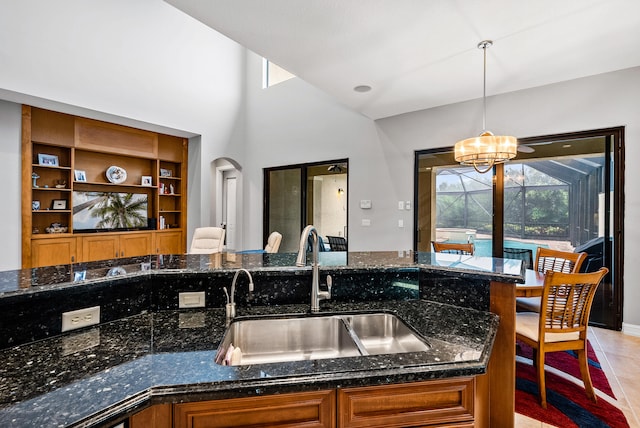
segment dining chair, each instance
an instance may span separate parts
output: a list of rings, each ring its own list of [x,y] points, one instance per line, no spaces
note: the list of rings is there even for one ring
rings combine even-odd
[[[209,254],[222,252],[224,245],[225,229],[218,227],[201,227],[195,229],[190,247],[189,254]]]
[[[533,348],[533,365],[537,372],[538,390],[541,406],[547,408],[544,365],[546,353],[571,350],[576,351],[581,375],[587,396],[593,401],[597,400],[589,374],[587,352],[587,331],[590,312],[593,299],[598,286],[608,271],[604,266],[599,271],[591,273],[566,273],[550,271],[546,274],[541,302],[540,313],[532,312],[520,312],[516,314],[516,339],[521,341]]]
[[[463,243],[453,243],[441,242],[431,241],[435,252],[440,253],[445,253],[467,255],[474,255],[474,247],[473,243],[469,243],[465,244]]]
[[[327,237],[331,251],[347,251],[347,242],[345,238],[344,237],[336,236],[327,236]]]
[[[525,269],[531,269],[533,265],[533,253],[531,249],[519,248],[509,248],[505,247],[503,250],[503,259],[509,259],[522,260],[524,265],[525,265]]]
[[[587,253],[583,252],[577,253],[546,248],[538,247],[533,268],[539,272],[546,273],[550,271],[568,273],[578,273],[583,263],[587,257]],[[521,311],[540,312],[540,297],[518,297],[516,300],[516,310]]]

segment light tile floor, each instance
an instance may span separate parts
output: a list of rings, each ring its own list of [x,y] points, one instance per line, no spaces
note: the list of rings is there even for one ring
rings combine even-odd
[[[616,405],[623,411],[631,428],[640,428],[640,338],[624,334],[620,332],[604,329],[591,327],[588,336],[615,395],[617,399]],[[531,428],[552,427],[552,426],[516,413],[515,424],[516,428]]]

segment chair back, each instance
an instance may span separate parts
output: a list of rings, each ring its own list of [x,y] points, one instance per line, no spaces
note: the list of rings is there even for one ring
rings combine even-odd
[[[331,249],[331,251],[347,251],[347,242],[345,238],[344,237],[334,236],[327,236],[328,241]]]
[[[580,332],[580,339],[585,339],[592,302],[598,286],[609,270],[604,267],[596,272],[590,273],[566,273],[550,271],[546,274],[540,310],[539,338],[542,341],[546,334]]]
[[[196,228],[194,232],[190,249],[188,254],[207,254],[218,253],[223,251],[225,233],[225,229],[218,227],[202,227],[200,228]]]
[[[587,255],[585,252],[577,253],[563,251],[546,248],[538,247],[534,266],[537,271],[545,273],[549,271],[568,273],[575,273],[579,272],[581,266],[586,259]]]
[[[467,255],[474,255],[474,245],[471,243],[466,244],[462,243],[451,243],[431,241],[435,252],[440,253],[445,253]]]
[[[531,249],[517,248],[509,248],[505,247],[503,250],[503,259],[509,259],[522,260],[524,265],[525,265],[525,269],[531,269],[533,265],[533,253]]]
[[[267,243],[264,249],[266,253],[277,253],[282,239],[282,234],[276,231],[273,231],[269,236],[267,240]]]

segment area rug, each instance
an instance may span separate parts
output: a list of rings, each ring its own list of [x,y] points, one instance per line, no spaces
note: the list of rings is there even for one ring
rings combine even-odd
[[[546,369],[547,409],[543,409],[540,405],[537,393],[537,378],[535,370],[531,364],[532,350],[528,345],[518,342],[517,353],[520,357],[516,364],[516,412],[534,419],[559,427],[567,428],[572,427],[595,427],[628,428],[629,425],[622,411],[600,396],[595,404],[587,398],[586,393],[582,385],[577,357],[574,352],[554,352],[546,355],[546,365],[555,368],[581,381],[577,384]],[[588,344],[588,356],[591,376],[595,389],[615,399],[610,385],[590,344]]]

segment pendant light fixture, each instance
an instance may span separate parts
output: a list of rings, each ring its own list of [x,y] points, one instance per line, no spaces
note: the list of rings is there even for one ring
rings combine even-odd
[[[471,165],[480,173],[485,173],[492,169],[495,164],[502,163],[514,158],[517,153],[517,139],[512,136],[496,136],[486,129],[486,50],[494,43],[490,40],[486,40],[478,43],[478,48],[483,50],[484,56],[483,110],[483,131],[478,137],[474,137],[459,141],[455,145],[455,160],[462,165]]]

